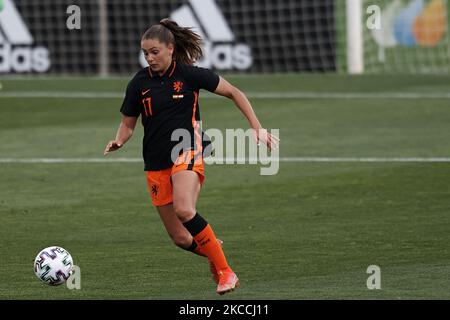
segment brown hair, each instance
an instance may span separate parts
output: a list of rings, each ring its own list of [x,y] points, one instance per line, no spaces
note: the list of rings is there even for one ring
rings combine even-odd
[[[181,63],[188,64],[192,64],[203,56],[201,46],[202,40],[200,36],[191,30],[191,28],[183,27],[179,26],[175,21],[166,18],[161,20],[159,24],[153,26],[146,30],[142,37],[142,40],[152,39],[156,39],[161,42],[167,44],[174,44],[174,50],[173,59]]]

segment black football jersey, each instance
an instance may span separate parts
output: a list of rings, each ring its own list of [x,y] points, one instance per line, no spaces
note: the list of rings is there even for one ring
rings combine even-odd
[[[144,128],[143,149],[143,155],[146,171],[153,171],[166,169],[173,165],[171,154],[173,148],[183,140],[183,150],[194,150],[201,147],[201,139],[198,132],[194,134],[194,128],[198,129],[198,121],[200,121],[199,98],[199,89],[205,89],[211,92],[215,91],[219,82],[219,76],[211,70],[194,66],[181,64],[174,61],[163,76],[152,73],[149,67],[140,70],[128,84],[125,97],[120,110],[123,115],[133,117],[141,117]],[[191,139],[187,142],[185,137],[172,142],[172,133],[177,129],[184,129],[189,132]]]

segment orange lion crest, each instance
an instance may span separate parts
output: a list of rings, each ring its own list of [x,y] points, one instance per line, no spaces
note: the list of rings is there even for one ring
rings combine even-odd
[[[182,91],[183,83],[184,82],[178,81],[177,81],[173,83],[173,87],[174,91],[176,91],[178,93]]]

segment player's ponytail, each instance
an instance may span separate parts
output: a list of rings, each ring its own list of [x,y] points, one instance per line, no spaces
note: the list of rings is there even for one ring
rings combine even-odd
[[[203,56],[201,46],[202,40],[200,36],[194,32],[189,28],[179,26],[175,21],[166,18],[166,19],[161,20],[159,24],[153,26],[146,31],[142,37],[142,40],[151,39],[156,39],[167,44],[172,43],[175,49],[173,55],[173,59],[180,63],[187,64],[192,64]]]

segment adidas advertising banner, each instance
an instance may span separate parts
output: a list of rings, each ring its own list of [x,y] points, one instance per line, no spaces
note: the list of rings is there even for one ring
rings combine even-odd
[[[34,45],[34,39],[29,29],[14,4],[12,0],[2,0],[0,6],[0,73],[40,72],[39,73],[48,71],[50,67],[50,59],[48,49],[44,47]]]
[[[336,71],[334,0],[323,0],[313,6],[308,6],[309,0],[282,0],[278,1],[264,0],[137,0],[133,1],[105,0],[69,0],[47,1],[19,0],[0,0],[0,74],[11,74],[22,73],[79,74],[94,75],[106,70],[107,74],[127,75],[146,65],[139,46],[142,33],[150,26],[167,17],[176,21],[181,25],[191,27],[202,36],[204,43],[204,56],[196,65],[222,72],[244,73],[322,71]],[[78,28],[69,28],[68,19],[78,19]],[[68,8],[74,5],[79,9],[77,17]],[[329,19],[314,20],[324,16]]]

